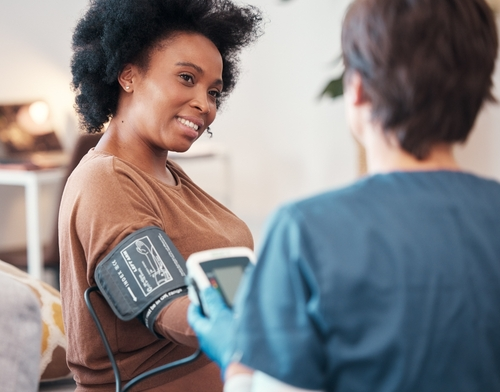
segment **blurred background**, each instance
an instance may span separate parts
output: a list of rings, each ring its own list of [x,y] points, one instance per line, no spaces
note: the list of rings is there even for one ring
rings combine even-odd
[[[340,75],[343,68],[336,61],[340,54],[340,30],[343,16],[350,0],[254,0],[245,2],[261,7],[266,19],[265,33],[259,41],[243,53],[241,59],[242,70],[239,83],[212,126],[213,138],[203,136],[189,153],[174,157],[195,180],[210,193],[227,205],[251,227],[258,248],[264,222],[269,213],[281,203],[347,184],[355,180],[362,171],[362,162],[357,146],[348,131],[344,115],[343,98],[319,97],[328,81]],[[50,121],[64,148],[71,151],[79,131],[73,105],[74,96],[70,88],[71,35],[74,24],[87,8],[88,0],[3,0],[0,18],[0,105],[43,100],[50,106]],[[467,170],[500,180],[500,105],[490,104],[483,108],[468,144],[456,149],[459,160]],[[0,250],[19,248],[26,245],[25,193],[21,187],[0,185]],[[59,185],[43,185],[40,193],[42,241],[48,241],[54,222],[52,217],[58,209]],[[500,99],[500,68],[495,71],[495,96]]]

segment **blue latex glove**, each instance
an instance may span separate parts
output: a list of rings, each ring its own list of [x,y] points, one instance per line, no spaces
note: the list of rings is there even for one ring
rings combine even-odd
[[[209,317],[203,316],[200,306],[195,304],[191,303],[188,309],[188,322],[197,335],[200,346],[203,352],[221,368],[221,373],[224,374],[227,367],[230,363],[233,351],[233,333],[232,329],[233,317],[233,311],[227,307],[221,295],[216,289],[209,287],[201,292],[201,298],[204,309],[208,312]]]

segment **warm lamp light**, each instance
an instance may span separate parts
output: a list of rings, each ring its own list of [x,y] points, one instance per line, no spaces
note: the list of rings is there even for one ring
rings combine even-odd
[[[30,134],[35,135],[40,135],[52,131],[52,126],[50,123],[50,108],[47,102],[41,101],[36,101],[24,104],[19,109],[16,115],[16,125]]]
[[[41,125],[46,123],[49,117],[49,107],[47,103],[42,101],[36,101],[30,105],[28,111],[31,118],[36,124]]]

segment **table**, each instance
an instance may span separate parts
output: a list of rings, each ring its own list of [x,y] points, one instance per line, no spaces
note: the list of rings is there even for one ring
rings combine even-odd
[[[61,185],[67,170],[63,167],[57,168],[34,170],[16,170],[0,168],[0,185],[23,186],[25,190],[26,226],[28,273],[38,279],[42,279],[43,265],[43,254],[41,237],[40,232],[40,207],[39,199],[40,185],[54,183],[52,184]]]

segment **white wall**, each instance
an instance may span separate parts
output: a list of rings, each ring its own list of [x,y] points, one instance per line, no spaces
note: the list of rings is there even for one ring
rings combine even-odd
[[[234,190],[232,208],[253,227],[257,227],[276,205],[286,200],[304,196],[331,186],[347,183],[356,177],[356,152],[354,143],[347,131],[342,100],[333,101],[327,98],[319,99],[319,95],[328,80],[342,71],[333,65],[340,54],[340,24],[349,0],[293,0],[287,3],[276,0],[255,0],[251,2],[264,10],[267,22],[264,36],[243,55],[242,62],[243,70],[240,83],[221,114],[212,127],[215,140],[229,146],[232,152],[234,180]]]
[[[343,100],[317,99],[327,80],[341,71],[331,65],[340,52],[340,23],[349,0],[292,0],[286,3],[278,0],[252,0],[248,2],[263,8],[267,21],[265,35],[242,56],[242,72],[239,84],[211,128],[214,134],[213,139],[204,138],[197,143],[222,145],[229,154],[231,176],[230,207],[250,225],[258,242],[262,221],[279,203],[345,184],[355,179],[357,174],[357,153],[355,145],[347,130],[343,109]],[[69,72],[70,46],[72,28],[88,3],[84,0],[3,0],[0,18],[0,50],[2,57],[0,64],[0,103],[45,98],[52,107],[54,124],[68,146],[73,142],[76,129]],[[498,126],[500,118],[500,106],[488,106],[478,121],[476,133],[466,148],[459,151],[459,159],[472,170],[500,179],[500,163]],[[0,248],[10,247],[24,243],[23,195],[21,190],[0,187]],[[224,167],[216,162],[193,161],[185,165],[187,171],[205,187],[216,194],[225,184]],[[44,188],[42,201],[49,211],[57,191]],[[497,94],[500,98],[500,71],[496,72]]]
[[[456,149],[456,155],[459,162],[463,167],[474,173],[500,180],[500,54],[497,58],[496,68],[494,76],[494,95],[499,103],[487,103],[481,112],[476,122],[470,137],[466,144]],[[500,14],[497,18],[497,23],[500,31]]]

